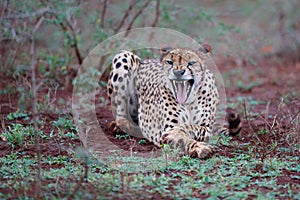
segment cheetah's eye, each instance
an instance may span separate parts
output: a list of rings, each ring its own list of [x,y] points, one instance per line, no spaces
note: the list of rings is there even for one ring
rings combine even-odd
[[[190,61],[189,63],[188,61],[188,66],[191,66],[195,64],[197,62],[195,61]]]
[[[173,61],[169,60],[166,60],[166,63],[170,65],[173,65]]]

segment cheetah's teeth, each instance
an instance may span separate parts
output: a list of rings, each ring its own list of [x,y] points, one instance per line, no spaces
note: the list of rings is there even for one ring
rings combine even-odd
[[[177,90],[177,86],[176,82],[178,81],[173,80],[173,84],[176,90]]]
[[[175,96],[177,100],[180,104],[185,102],[189,97],[192,89],[193,83],[189,82],[192,80],[176,80],[172,79],[169,81],[171,81],[174,93]]]

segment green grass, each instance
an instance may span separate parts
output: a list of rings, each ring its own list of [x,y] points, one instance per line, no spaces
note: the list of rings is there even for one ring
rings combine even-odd
[[[108,197],[121,198],[125,198],[129,196],[133,198],[150,198],[156,196],[178,199],[183,198],[192,200],[192,196],[200,198],[207,197],[211,199],[226,198],[230,199],[251,198],[266,199],[282,197],[283,198],[298,198],[300,187],[297,183],[281,185],[277,184],[277,178],[283,175],[283,171],[300,172],[299,162],[299,158],[288,157],[284,158],[275,157],[269,160],[265,160],[263,163],[246,153],[240,153],[236,152],[236,156],[231,158],[219,155],[205,161],[191,158],[185,156],[175,160],[169,160],[167,167],[165,164],[165,157],[151,158],[143,158],[134,156],[130,157],[118,157],[112,156],[108,158],[106,162],[88,163],[89,171],[87,180],[78,191],[76,191],[75,198],[80,198],[93,199],[93,190],[99,199]],[[48,184],[43,186],[44,198],[47,199],[65,197],[71,194],[83,173],[82,157],[80,158],[64,156],[51,157],[47,156],[42,156],[42,163],[50,167],[42,170],[42,180]],[[22,155],[19,153],[13,153],[0,158],[1,168],[0,174],[3,180],[0,189],[7,188],[14,191],[28,191],[35,180],[36,172],[36,158]],[[4,198],[9,198],[11,194],[0,194]],[[257,172],[257,166],[262,166],[261,172]],[[299,179],[299,176],[292,176],[293,179]],[[52,192],[56,190],[56,194]]]
[[[29,114],[20,112],[9,113],[6,117],[7,121],[8,119],[10,123],[6,128],[3,124],[3,131],[0,133],[2,138],[10,144],[13,149],[20,147],[25,147],[29,144],[34,144],[35,133],[34,132],[34,128],[30,119],[31,119]],[[68,138],[72,140],[79,139],[78,130],[70,116],[64,116],[57,119],[57,120],[52,122],[53,128],[49,134],[45,134],[42,130],[37,131],[40,138],[45,140],[54,139],[64,139]],[[29,121],[29,125],[24,125],[16,122],[16,120],[20,120],[20,119]],[[39,125],[43,126],[45,122],[43,120],[39,120]]]
[[[16,147],[26,146],[28,144],[33,144],[35,135],[34,134],[34,127],[31,125],[27,126],[23,126],[23,125],[18,123],[14,123],[10,125],[9,125],[1,135],[2,137],[6,139],[13,149]],[[38,131],[39,137],[43,138],[43,139],[47,138],[47,134],[46,136],[42,131]]]

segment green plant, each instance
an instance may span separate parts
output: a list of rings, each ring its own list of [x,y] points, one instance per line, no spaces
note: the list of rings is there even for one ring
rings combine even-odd
[[[22,145],[26,137],[32,135],[32,133],[29,133],[33,130],[31,129],[26,128],[21,124],[12,124],[12,126],[8,126],[8,130],[6,130],[3,134],[2,132],[2,137],[4,137],[11,145],[13,149],[17,146],[19,146],[18,147]]]
[[[222,135],[217,135],[213,136],[211,140],[210,141],[211,144],[216,145],[228,146],[232,146],[233,142],[232,144],[232,137],[224,136],[226,135],[220,134]]]
[[[0,89],[0,94],[2,95],[15,94],[16,92],[16,88],[12,85],[14,84],[7,84],[4,89]]]
[[[10,113],[6,116],[7,120],[10,120],[21,119],[28,120],[29,118],[29,114],[28,114],[24,112],[17,111],[15,112]]]
[[[255,87],[263,85],[263,82],[261,81],[257,81],[253,82],[253,81],[249,83],[244,83],[243,81],[239,81],[235,84],[237,84],[237,86],[241,91],[248,92],[250,91]]]
[[[57,120],[52,122],[52,124],[58,131],[58,135],[56,135],[54,130],[51,131],[50,136],[51,137],[68,138],[73,139],[71,140],[79,139],[78,130],[78,129],[75,124],[74,124],[72,119],[68,119],[68,116],[62,116],[64,117],[59,117]]]
[[[265,129],[264,128],[260,129],[257,133],[259,135],[264,135],[268,134],[268,131]]]
[[[163,147],[163,153],[165,160],[165,166],[167,169],[169,161],[169,157],[171,153],[172,150],[171,149],[170,145],[166,144],[163,144],[162,149]]]
[[[118,139],[122,139],[120,140],[124,139],[122,140],[127,139],[128,139],[131,137],[127,134],[117,134],[115,137]]]
[[[55,121],[53,121],[53,126],[61,128],[65,130],[76,130],[76,127],[74,123],[73,124],[73,120],[68,118],[68,116],[63,116],[65,117],[60,117]]]
[[[144,139],[141,139],[138,143],[141,145],[143,145],[147,143],[148,142]]]
[[[12,126],[8,126],[8,130],[6,130],[2,133],[2,137],[4,137],[12,147],[14,149],[15,147],[19,147],[28,143],[34,144],[34,129],[32,125],[27,126],[23,126],[22,124],[17,123],[15,124],[10,125]],[[38,131],[38,135],[43,139],[47,139],[49,137],[42,132],[44,131]]]
[[[43,51],[38,53],[37,57],[38,61],[40,64],[38,67],[38,72],[44,75],[44,84],[49,86],[50,87],[56,84],[57,85],[58,84],[62,86],[67,86],[70,78],[68,72],[70,69],[69,62],[70,64],[69,58],[70,60],[69,56],[56,54],[47,51]]]

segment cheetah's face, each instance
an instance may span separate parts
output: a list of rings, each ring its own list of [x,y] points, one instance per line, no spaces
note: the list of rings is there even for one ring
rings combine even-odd
[[[199,55],[195,52],[191,50],[185,49],[174,49],[165,53],[162,58],[162,64],[165,70],[166,74],[167,84],[179,104],[187,104],[193,101],[196,96],[199,89],[203,80],[204,72],[205,71],[204,64]]]

